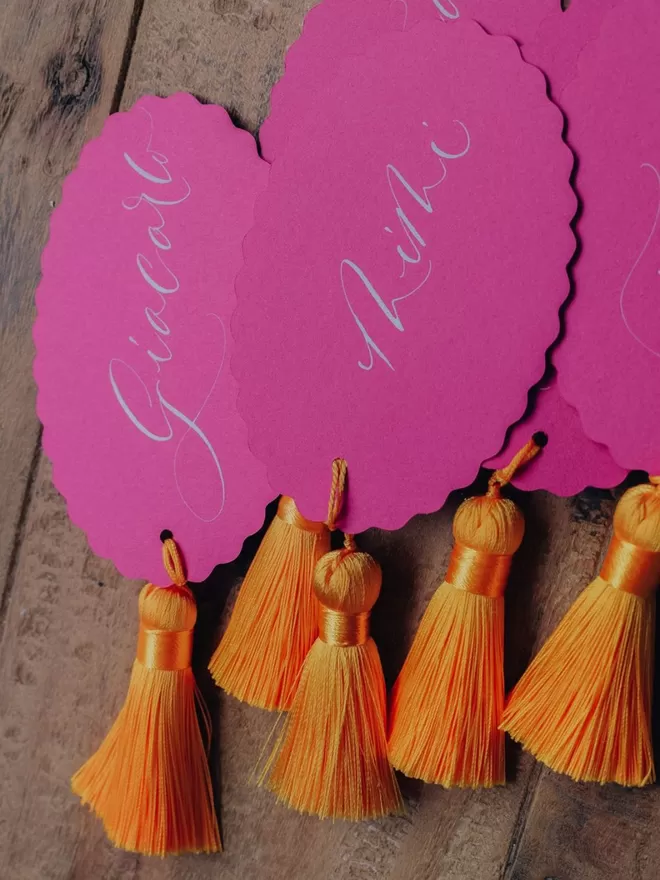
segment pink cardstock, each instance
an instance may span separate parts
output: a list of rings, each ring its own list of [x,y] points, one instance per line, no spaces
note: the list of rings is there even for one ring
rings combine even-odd
[[[37,352],[34,369],[38,387],[38,413],[44,425],[44,448],[53,462],[55,484],[67,499],[70,516],[87,534],[93,551],[114,561],[122,575],[165,583],[159,536],[163,529],[171,530],[185,557],[190,580],[203,580],[217,563],[229,561],[239,553],[245,537],[261,527],[266,503],[273,497],[262,466],[249,451],[246,426],[236,411],[236,385],[228,367],[232,344],[228,324],[235,305],[234,280],[242,261],[242,240],[253,221],[254,199],[266,186],[269,168],[258,156],[252,136],[235,128],[224,109],[199,104],[192,96],[179,94],[166,99],[145,96],[128,112],[110,116],[100,137],[84,147],[78,166],[64,183],[61,203],[52,216],[50,238],[42,260],[43,278],[37,293],[38,316],[34,331]]]
[[[317,105],[319,95],[332,81],[338,66],[347,56],[363,54],[376,41],[388,33],[413,29],[422,22],[437,22],[448,23],[468,19],[475,19],[490,33],[511,36],[521,44],[534,35],[541,22],[560,7],[560,0],[323,0],[306,15],[302,35],[290,48],[286,57],[286,73],[272,90],[270,115],[264,122],[258,134],[263,157],[270,162],[281,156],[291,129],[308,107]]]
[[[576,183],[584,208],[577,228],[583,248],[574,269],[575,297],[567,311],[567,334],[556,356],[561,393],[577,408],[588,436],[607,445],[616,461],[625,468],[660,472],[660,411],[657,405],[660,382],[660,240],[660,92],[657,81],[660,68],[660,24],[656,0],[619,5],[606,18],[599,38],[586,46],[580,58],[578,75],[561,94],[569,121],[568,137],[580,159]]]
[[[602,23],[607,12],[615,6],[618,0],[574,0],[565,11],[555,11],[542,22],[536,34],[524,43],[523,54],[524,58],[542,69],[548,79],[552,96],[557,100],[566,86],[574,79],[577,73],[579,55],[585,46],[592,40],[598,37]]]
[[[522,469],[512,481],[516,487],[528,491],[543,489],[563,497],[575,495],[587,487],[610,488],[619,484],[627,476],[627,471],[616,464],[605,446],[595,443],[585,435],[577,411],[563,400],[554,377],[540,383],[534,394],[533,406],[529,414],[514,426],[503,451],[484,465],[489,468],[504,468],[535,432],[541,431],[547,434],[549,442],[540,455]]]
[[[245,241],[245,265],[237,280],[238,306],[233,325],[237,343],[232,367],[240,383],[239,407],[248,421],[254,452],[266,462],[273,488],[293,496],[307,518],[324,518],[332,459],[341,456],[348,460],[350,488],[342,526],[353,533],[374,525],[394,530],[415,514],[439,509],[450,490],[471,482],[481,462],[501,448],[507,427],[525,412],[528,388],[543,376],[545,351],[559,332],[558,308],[568,292],[566,265],[576,245],[569,225],[577,204],[569,182],[573,159],[561,137],[562,115],[547,98],[543,74],[523,61],[513,39],[489,36],[471,20],[448,27],[439,22],[383,38],[367,56],[348,58],[323,99],[323,113],[311,112],[292,132],[284,156],[273,165],[269,187],[257,204],[255,226]]]
[[[503,467],[535,431],[544,431],[550,439],[542,454],[522,470],[514,480],[514,485],[525,490],[543,489],[564,497],[576,494],[588,486],[608,488],[621,483],[627,472],[615,463],[606,447],[591,440],[585,433],[576,410],[562,398],[555,378],[543,381],[531,396],[530,411],[512,430],[505,448],[498,456],[485,463],[487,467]],[[565,12],[555,12],[542,23],[535,37],[525,42],[522,52],[526,60],[542,69],[548,79],[551,94],[557,97],[576,75],[579,54],[588,42],[597,37],[605,14],[614,4],[614,0],[575,0]]]

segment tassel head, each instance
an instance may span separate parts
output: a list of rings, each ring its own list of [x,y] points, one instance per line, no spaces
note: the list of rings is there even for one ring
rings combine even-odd
[[[524,536],[525,526],[524,518],[521,511],[513,501],[500,495],[499,490],[492,493],[467,499],[459,507],[453,520],[453,533],[456,543],[490,555],[512,556],[519,548]]]
[[[350,616],[370,612],[379,597],[382,583],[382,574],[380,566],[369,554],[349,548],[330,552],[323,556],[317,565],[314,574],[314,591],[321,606],[329,610]]]

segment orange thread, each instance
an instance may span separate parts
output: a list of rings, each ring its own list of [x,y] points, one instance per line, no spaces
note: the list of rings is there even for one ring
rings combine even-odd
[[[539,432],[532,437],[518,452],[511,461],[505,468],[496,470],[491,476],[488,486],[488,494],[498,494],[500,489],[511,481],[516,472],[532,460],[541,450],[545,446],[547,441],[539,442],[540,438],[546,436]]]
[[[328,530],[333,531],[337,529],[337,523],[343,504],[346,486],[347,476],[347,463],[345,459],[338,458],[333,461],[332,470],[332,479],[330,497],[328,509],[327,523]]]
[[[162,551],[163,563],[169,577],[174,585],[182,587],[187,584],[183,562],[178,546],[172,538],[167,538],[163,543]]]

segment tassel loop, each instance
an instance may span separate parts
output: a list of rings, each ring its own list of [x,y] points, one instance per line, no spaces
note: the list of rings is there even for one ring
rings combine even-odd
[[[542,432],[536,432],[530,439],[515,455],[509,464],[504,468],[494,471],[489,480],[488,489],[488,494],[492,497],[494,496],[499,497],[500,489],[511,482],[517,471],[533,460],[536,456],[547,444],[547,435]]]
[[[161,532],[161,538],[163,542],[163,565],[171,581],[174,586],[183,587],[187,587],[187,581],[182,557],[178,547],[169,531]]]
[[[337,528],[337,521],[341,513],[343,505],[347,479],[347,463],[345,459],[340,458],[333,460],[332,471],[332,478],[328,512],[326,523],[329,530],[334,532]]]

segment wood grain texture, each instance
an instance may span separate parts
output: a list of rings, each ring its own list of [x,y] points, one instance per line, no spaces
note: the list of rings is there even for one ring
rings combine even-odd
[[[244,706],[214,689],[205,667],[225,624],[259,537],[249,540],[241,557],[196,588],[200,610],[193,665],[213,716],[212,766],[226,853],[211,857],[184,857],[162,861],[118,852],[106,842],[100,825],[69,792],[69,776],[100,742],[123,701],[135,649],[138,585],[119,578],[112,565],[90,555],[84,536],[67,519],[64,502],[52,486],[49,462],[35,454],[38,434],[30,375],[32,300],[49,209],[84,140],[97,132],[111,106],[129,107],[142,93],[189,90],[201,99],[226,104],[237,122],[254,132],[267,111],[270,87],[281,71],[284,51],[299,31],[309,0],[147,0],[143,2],[6,0],[0,11],[0,261],[2,272],[0,376],[2,427],[0,431],[0,577],[8,578],[0,639],[0,877],[15,880],[202,880],[221,877],[230,880],[526,880],[615,880],[657,877],[654,817],[660,815],[656,787],[642,793],[577,786],[544,770],[516,747],[508,745],[508,787],[490,792],[447,791],[402,778],[408,816],[360,825],[322,822],[290,812],[248,781],[275,722],[273,716]],[[512,684],[600,563],[609,532],[613,503],[610,493],[589,492],[567,502],[542,493],[516,496],[529,523],[526,540],[515,560],[507,601],[507,681]],[[384,587],[372,624],[389,684],[394,680],[428,600],[444,573],[451,547],[451,519],[461,496],[456,494],[439,514],[416,518],[397,533],[370,531],[360,541],[384,566]]]
[[[34,290],[40,273],[40,252],[46,240],[49,213],[59,197],[61,181],[75,163],[83,142],[98,132],[113,102],[133,13],[133,0],[4,0],[0,5],[0,387],[2,395],[2,418],[0,434],[0,464],[2,503],[0,522],[0,627],[4,616],[17,546],[38,458],[39,427],[34,410],[35,393],[31,375]]]

